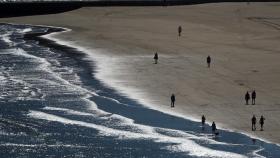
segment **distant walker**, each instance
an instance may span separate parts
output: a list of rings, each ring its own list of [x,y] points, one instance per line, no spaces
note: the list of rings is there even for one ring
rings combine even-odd
[[[178,35],[180,38],[182,31],[182,27],[180,25],[178,28]]]
[[[210,67],[211,61],[211,57],[209,55],[206,60],[207,60],[207,65],[209,69]]]
[[[216,126],[215,122],[213,122],[212,125],[212,132],[215,133],[217,129]]]
[[[252,105],[255,105],[256,94],[255,90],[254,90],[251,95],[252,99]]]
[[[171,107],[175,107],[175,95],[173,93],[171,96]]]
[[[265,118],[264,118],[262,115],[259,121],[259,122],[261,126],[261,131],[263,131],[263,127]]]
[[[256,118],[254,114],[251,120],[252,124],[252,131],[255,131],[256,129]]]
[[[245,95],[246,106],[247,105],[249,104],[250,96],[249,92],[247,91]]]
[[[202,115],[202,121],[201,119],[202,125],[203,127],[205,124],[206,119],[204,115]]]
[[[158,62],[158,53],[155,53],[154,58],[155,64],[159,63]]]

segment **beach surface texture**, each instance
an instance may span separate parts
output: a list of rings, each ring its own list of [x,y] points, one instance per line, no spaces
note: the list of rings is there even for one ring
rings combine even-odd
[[[225,128],[253,135],[280,144],[280,81],[280,3],[220,3],[218,4],[205,4],[185,6],[159,7],[87,7],[72,11],[59,14],[5,18],[0,20],[4,23],[43,25],[63,27],[71,29],[70,31],[56,35],[52,37],[82,49],[91,56],[96,63],[97,70],[96,74],[106,85],[114,88],[122,94],[138,101],[151,108],[200,121],[201,115],[205,115],[207,123],[216,122],[218,128]],[[265,118],[264,131],[260,131],[259,123],[256,131],[251,131],[251,118],[254,113],[258,121],[262,114]],[[248,91],[252,93],[253,89],[257,92],[256,105],[245,105],[244,95]],[[170,97],[173,92],[176,97],[175,108],[170,108]],[[212,59],[211,68],[207,67],[206,58],[209,54]],[[153,55],[157,52],[159,56],[158,64],[154,64]],[[179,37],[177,32],[178,26],[182,26],[182,35]]]

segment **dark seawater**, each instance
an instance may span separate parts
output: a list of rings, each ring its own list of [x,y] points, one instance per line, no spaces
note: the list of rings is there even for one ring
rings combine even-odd
[[[37,37],[38,35],[45,34],[55,31],[62,31],[62,29],[23,25],[0,24],[0,31],[0,157],[123,157],[231,157],[280,157],[280,147],[276,145],[257,140],[253,140],[249,137],[242,134],[220,130],[220,135],[214,138],[208,125],[203,131],[200,123],[176,117],[146,108],[133,100],[120,95],[114,90],[103,85],[94,75],[94,62],[88,60],[86,54],[69,47],[56,44],[52,41]]]

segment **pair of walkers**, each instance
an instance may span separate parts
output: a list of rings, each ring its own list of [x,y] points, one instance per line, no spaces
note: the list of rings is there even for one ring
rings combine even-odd
[[[255,116],[254,114],[251,120],[252,124],[252,131],[255,131],[256,130],[256,126],[257,118]],[[263,127],[265,118],[262,116],[261,117],[259,121],[259,125],[260,123],[261,129],[259,130],[263,131]]]
[[[247,105],[249,104],[249,100],[252,99],[252,105],[255,105],[256,94],[255,90],[254,90],[251,95],[251,98],[249,92],[247,91],[245,95],[246,106]]]
[[[211,60],[212,60],[210,56],[207,56],[206,60],[207,64],[207,67],[210,68]],[[158,62],[159,56],[158,58],[158,54],[157,51],[154,55],[154,64],[157,64]]]
[[[212,130],[212,132],[216,135],[218,135],[219,134],[217,130],[217,128],[215,122],[213,122],[211,126]],[[201,120],[202,126],[204,130],[204,126],[206,121],[206,117],[203,115],[202,115]]]

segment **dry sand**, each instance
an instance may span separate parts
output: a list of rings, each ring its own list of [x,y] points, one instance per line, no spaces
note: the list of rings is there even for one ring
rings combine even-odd
[[[218,4],[205,4],[189,6],[159,7],[117,7],[85,8],[60,14],[23,17],[1,19],[1,22],[48,25],[70,28],[74,31],[57,35],[58,38],[64,39],[86,48],[98,62],[99,72],[97,76],[110,86],[117,88],[121,92],[149,106],[189,117],[200,119],[201,115],[205,114],[208,122],[216,121],[218,126],[252,134],[271,141],[280,143],[280,24],[280,3],[252,3],[248,5],[244,3],[220,3]],[[261,114],[266,118],[265,125],[265,131],[251,131],[250,119],[254,113],[259,118]],[[257,93],[256,105],[245,105],[244,96],[246,91],[252,91],[254,88]],[[176,93],[176,108],[170,109],[170,93]],[[206,67],[206,55],[211,55],[213,63],[210,69]],[[153,55],[156,50],[159,54],[159,64],[153,64]],[[177,34],[177,28],[180,24],[183,29],[183,35],[179,38]]]

